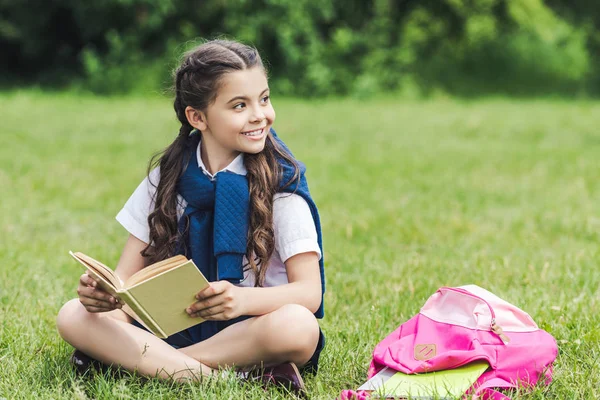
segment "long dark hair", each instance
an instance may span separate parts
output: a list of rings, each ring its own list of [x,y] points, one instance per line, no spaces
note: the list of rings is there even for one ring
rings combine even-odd
[[[155,206],[148,218],[150,230],[150,242],[142,252],[143,256],[148,258],[150,264],[172,256],[177,252],[181,234],[178,230],[177,199],[177,182],[189,160],[192,144],[197,143],[190,134],[194,128],[188,122],[185,112],[187,106],[203,111],[215,100],[221,79],[226,73],[258,67],[264,70],[264,66],[258,51],[254,48],[234,41],[222,40],[214,40],[205,43],[186,53],[181,64],[174,72],[174,108],[181,125],[178,135],[171,145],[151,159],[148,168],[148,176],[153,168],[159,165],[160,179],[156,188]],[[293,165],[295,169],[293,180],[298,178],[299,174],[296,162],[288,153],[281,148],[269,132],[266,141],[265,148],[257,154],[245,154],[244,158],[250,194],[250,216],[246,255],[257,286],[263,285],[268,262],[274,251],[273,210],[273,197],[281,185],[281,172],[280,161]]]

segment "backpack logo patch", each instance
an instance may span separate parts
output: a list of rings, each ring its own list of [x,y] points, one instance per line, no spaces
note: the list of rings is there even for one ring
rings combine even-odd
[[[428,360],[436,356],[437,353],[436,344],[417,344],[414,348],[414,356],[415,360]]]

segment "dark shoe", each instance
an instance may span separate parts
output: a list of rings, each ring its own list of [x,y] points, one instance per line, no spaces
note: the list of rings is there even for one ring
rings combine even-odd
[[[73,365],[78,375],[83,376],[90,373],[90,371],[104,374],[108,373],[117,377],[122,374],[122,370],[119,368],[113,368],[99,361],[76,349],[73,353],[70,359],[71,364]]]
[[[84,353],[76,349],[71,356],[70,361],[76,371],[78,375],[85,375],[88,371],[92,370],[101,371],[103,364],[97,360],[90,357]]]
[[[258,368],[248,373],[247,380],[254,382],[260,382],[265,387],[273,385],[284,387],[291,392],[297,395],[304,396],[306,393],[304,382],[297,367],[294,363],[290,362],[271,367],[263,368]]]

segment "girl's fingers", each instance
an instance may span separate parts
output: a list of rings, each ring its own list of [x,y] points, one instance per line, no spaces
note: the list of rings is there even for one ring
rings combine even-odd
[[[107,312],[122,307],[122,304],[113,296],[101,289],[97,287],[97,282],[86,273],[80,276],[80,283],[77,289],[77,293],[81,304],[85,307],[88,312]]]
[[[114,309],[109,309],[100,307],[90,306],[85,306],[86,310],[91,313],[95,313],[106,312],[112,311]]]
[[[227,281],[217,281],[215,282],[211,282],[209,287],[205,288],[196,295],[196,299],[201,300],[216,296],[224,292],[231,284]]]
[[[200,317],[206,319],[210,319],[215,316],[219,314],[224,312],[225,308],[225,307],[221,305],[216,306],[200,310],[192,313],[190,316],[195,317]]]
[[[109,294],[105,292],[99,291],[93,288],[87,287],[79,287],[77,291],[79,298],[81,303],[85,305],[91,305],[93,306],[111,308],[109,309],[121,308],[122,304],[115,298]]]
[[[203,318],[204,320],[219,321],[227,320],[229,319],[224,316],[224,313],[220,312],[221,313],[211,314],[213,315],[202,316],[196,313],[196,314],[191,315],[192,317],[197,318]]]
[[[96,299],[95,298],[83,297],[84,296],[80,297],[80,301],[84,306],[88,307],[88,306],[100,308],[113,310],[113,309],[117,308],[117,305],[113,303]]]
[[[96,287],[97,285],[97,283],[87,272],[80,276],[80,284],[84,286],[89,286]]]
[[[193,303],[189,308],[188,306],[187,310],[188,314],[196,313],[202,310],[211,308],[212,307],[219,305],[221,303],[221,299],[217,296],[214,296],[209,298]]]
[[[116,299],[111,295],[103,290],[91,287],[85,286],[79,286],[77,290],[78,295],[95,299],[103,300],[104,301],[116,303]]]

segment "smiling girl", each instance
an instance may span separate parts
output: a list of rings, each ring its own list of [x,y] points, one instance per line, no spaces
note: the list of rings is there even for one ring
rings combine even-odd
[[[193,259],[211,283],[186,310],[191,317],[201,317],[208,321],[174,335],[163,341],[145,330],[122,311],[118,300],[100,289],[87,273],[80,276],[77,298],[66,303],[59,312],[57,324],[61,336],[77,349],[73,358],[74,363],[84,367],[90,358],[149,376],[178,380],[189,380],[212,374],[215,369],[232,366],[246,371],[255,367],[270,366],[260,378],[289,383],[293,389],[304,390],[297,367],[315,372],[324,340],[316,318],[322,318],[324,282],[320,224],[317,209],[310,196],[304,175],[305,169],[293,156],[271,128],[275,120],[275,112],[270,101],[266,71],[256,49],[236,42],[215,40],[203,44],[187,53],[175,74],[175,111],[181,125],[178,136],[155,163],[151,161],[148,177],[138,186],[116,218],[130,232],[115,272],[124,280],[148,265],[179,253]]]

